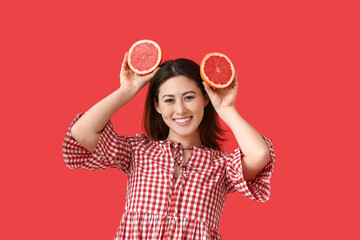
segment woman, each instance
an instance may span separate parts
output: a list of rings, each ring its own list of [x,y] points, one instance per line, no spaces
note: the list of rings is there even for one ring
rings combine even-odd
[[[125,53],[120,75],[120,88],[96,104],[84,114],[79,114],[70,126],[63,145],[63,154],[67,166],[71,168],[83,168],[92,170],[110,167],[116,168],[128,175],[127,192],[127,199],[124,213],[114,239],[221,239],[219,231],[219,223],[227,194],[237,191],[256,201],[267,201],[270,193],[270,178],[272,174],[275,158],[271,140],[262,136],[239,115],[234,106],[238,87],[237,79],[227,88],[214,90],[200,79],[199,65],[189,60],[181,59],[165,62],[154,72],[148,75],[140,76],[131,71],[127,65]],[[144,127],[147,134],[138,134],[134,136],[121,136],[115,132],[110,121],[111,116],[120,108],[134,97],[150,80],[150,84],[146,100],[144,118]],[[220,145],[222,130],[217,119],[217,113],[228,126],[229,126],[240,146],[231,154],[220,150]]]

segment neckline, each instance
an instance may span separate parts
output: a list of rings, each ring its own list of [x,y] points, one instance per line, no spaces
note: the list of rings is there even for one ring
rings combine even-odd
[[[170,145],[174,145],[172,146],[180,148],[183,150],[194,150],[196,148],[202,148],[206,147],[202,145],[199,146],[193,145],[186,147],[181,143],[179,142],[177,142],[173,140],[169,140],[165,139],[166,140],[162,140],[166,143],[170,143]]]
[[[181,146],[183,150],[192,150],[196,147],[194,145],[187,147],[183,147],[185,146],[179,145]]]

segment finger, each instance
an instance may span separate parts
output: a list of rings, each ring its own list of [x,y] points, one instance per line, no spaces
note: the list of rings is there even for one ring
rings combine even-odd
[[[150,73],[146,75],[144,75],[144,76],[146,80],[146,81],[150,81],[155,75],[160,68],[158,66],[155,70]]]
[[[151,76],[151,78],[159,71],[160,67],[158,67],[150,74]]]
[[[237,76],[235,73],[234,79],[232,85],[233,88],[237,88],[238,86],[238,81]]]
[[[123,62],[122,63],[121,70],[124,71],[128,70],[127,60],[128,54],[128,53],[127,51],[124,55]]]
[[[214,95],[216,93],[214,91],[207,83],[203,81],[202,83],[203,83],[205,90],[211,99]]]
[[[154,76],[156,73],[160,68],[161,67],[158,67],[151,72],[143,76]]]
[[[149,76],[153,77],[160,68],[161,67],[157,67],[156,69],[149,74]]]
[[[230,89],[237,88],[238,84],[236,73],[233,79],[233,80],[229,86],[224,89]]]

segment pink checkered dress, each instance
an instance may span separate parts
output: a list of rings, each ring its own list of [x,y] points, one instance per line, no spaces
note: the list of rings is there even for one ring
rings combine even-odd
[[[70,129],[82,114],[78,114],[70,126],[63,144],[63,154],[66,165],[70,168],[82,168],[90,170],[103,169],[110,167],[116,168],[128,176],[126,202],[125,211],[115,235],[115,240],[124,239],[183,239],[190,240],[221,239],[219,232],[219,223],[227,194],[237,191],[254,200],[262,202],[268,200],[270,193],[270,179],[274,168],[275,157],[271,140],[265,137],[271,153],[271,161],[256,177],[252,182],[246,182],[243,177],[241,159],[243,155],[239,147],[232,153],[214,150],[206,147],[194,147],[187,164],[182,163],[183,148],[181,144],[169,140],[155,141],[141,133],[134,136],[120,136],[114,130],[110,120],[107,124],[93,153],[86,150],[71,136]],[[176,181],[174,177],[174,165],[179,165],[182,173]],[[176,150],[172,155],[171,146]]]

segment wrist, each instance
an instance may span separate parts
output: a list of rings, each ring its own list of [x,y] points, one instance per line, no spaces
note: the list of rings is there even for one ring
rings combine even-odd
[[[237,116],[239,115],[234,105],[226,107],[223,107],[217,110],[217,112],[220,118],[221,118],[229,127],[231,123],[231,119],[233,119]]]
[[[217,110],[217,114],[218,112],[219,116],[223,118],[223,117],[225,118],[230,115],[234,114],[234,112],[238,112],[237,111],[234,105],[230,106],[224,107],[222,107],[218,109]]]
[[[135,89],[130,87],[125,86],[121,86],[114,92],[119,95],[123,97],[123,98],[127,98],[131,99],[132,98],[137,94],[138,90]]]

